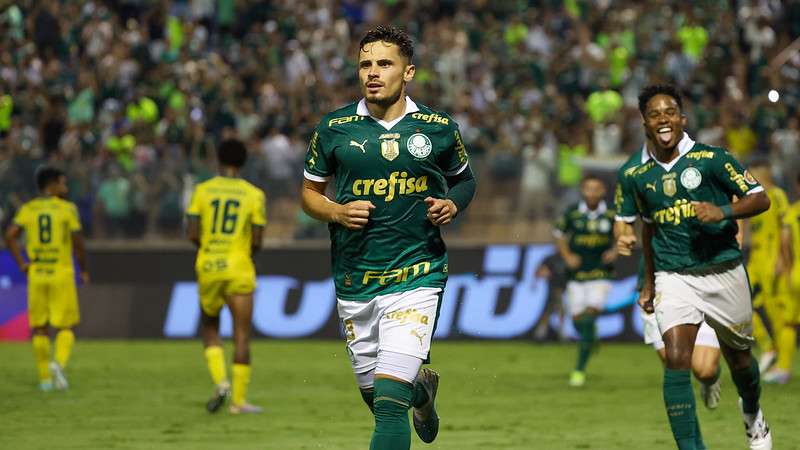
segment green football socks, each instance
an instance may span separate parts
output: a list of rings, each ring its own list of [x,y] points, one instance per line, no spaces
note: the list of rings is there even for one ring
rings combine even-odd
[[[739,396],[742,400],[742,408],[744,413],[749,414],[756,414],[760,408],[759,404],[760,390],[760,377],[758,364],[752,356],[750,367],[740,370],[731,370],[732,378],[737,388]]]
[[[363,400],[373,414],[374,412],[374,388],[370,387],[365,389],[359,389]]]
[[[578,348],[578,356],[575,371],[584,372],[587,364],[592,352],[595,341],[595,324],[596,316],[585,314],[575,321],[575,327],[580,336]]]
[[[665,369],[664,376],[663,394],[665,406],[674,438],[680,450],[693,450],[704,449],[696,415],[696,407],[694,394],[691,382],[690,370],[683,370]]]
[[[374,382],[374,405],[375,427],[370,446],[370,450],[409,450],[411,441],[410,426],[408,414],[413,394],[413,390],[410,384],[388,379],[376,378]]]

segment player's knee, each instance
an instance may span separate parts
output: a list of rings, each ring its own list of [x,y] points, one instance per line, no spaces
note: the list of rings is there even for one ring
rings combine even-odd
[[[695,378],[701,381],[710,380],[714,379],[717,375],[718,367],[713,364],[701,364],[699,365],[695,364],[692,369],[694,374]]]
[[[677,370],[683,370],[690,369],[692,365],[692,348],[679,348],[671,348],[666,350],[666,364],[667,368]]]

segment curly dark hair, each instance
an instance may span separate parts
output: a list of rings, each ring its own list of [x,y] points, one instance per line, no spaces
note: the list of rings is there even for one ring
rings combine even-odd
[[[682,104],[682,96],[675,86],[668,84],[656,84],[654,85],[650,85],[643,88],[638,97],[638,104],[641,114],[644,115],[647,104],[654,96],[663,94],[671,97],[675,100],[682,112],[683,105]]]
[[[218,160],[221,165],[237,167],[239,168],[245,165],[247,157],[247,149],[242,141],[235,139],[225,139],[217,146],[217,154]]]
[[[398,46],[401,55],[407,58],[410,62],[413,56],[414,50],[412,40],[404,30],[393,26],[388,26],[380,25],[367,32],[361,40],[359,46],[362,51],[365,45],[374,42],[381,41],[394,44]]]

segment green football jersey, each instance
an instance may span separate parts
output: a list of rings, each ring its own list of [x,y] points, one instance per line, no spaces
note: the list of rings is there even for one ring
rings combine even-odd
[[[581,265],[576,269],[568,269],[567,275],[570,280],[579,281],[586,281],[610,278],[613,266],[603,263],[602,254],[613,246],[613,232],[614,212],[608,209],[604,201],[592,212],[583,201],[567,210],[557,223],[555,233],[557,237],[568,237],[570,250],[581,258]]]
[[[457,124],[447,115],[416,104],[406,97],[406,111],[403,117],[391,123],[376,120],[370,116],[363,99],[326,115],[318,125],[311,138],[305,161],[305,177],[312,181],[325,181],[335,177],[335,202],[342,204],[357,200],[370,200],[376,208],[371,211],[368,224],[361,230],[349,230],[335,222],[330,224],[332,271],[338,299],[366,302],[379,295],[405,291],[421,287],[444,287],[448,270],[446,249],[439,230],[427,218],[426,197],[444,198],[447,191],[445,176],[457,175],[467,168],[468,158]]]
[[[634,152],[628,160],[618,169],[617,176],[617,182],[615,192],[615,207],[616,211],[625,211],[627,204],[636,205],[636,199],[633,188],[631,184],[631,178],[626,176],[626,173],[631,172],[636,168],[650,160],[650,156],[645,146],[641,150]],[[643,286],[644,272],[644,259],[641,255],[639,261],[639,267],[637,273],[637,292]],[[619,221],[634,222],[637,216],[628,217],[624,217],[617,215],[615,219]]]
[[[656,229],[652,243],[656,271],[687,272],[698,271],[720,264],[741,259],[741,252],[736,239],[738,228],[735,220],[727,219],[715,224],[703,224],[696,217],[693,201],[709,202],[719,206],[730,204],[734,195],[740,197],[764,190],[727,150],[694,142],[685,134],[679,145],[679,156],[667,165],[653,159],[635,169],[626,171],[624,182],[630,182],[636,199],[636,204],[625,203],[619,215],[627,218],[639,215],[649,223],[655,223]]]

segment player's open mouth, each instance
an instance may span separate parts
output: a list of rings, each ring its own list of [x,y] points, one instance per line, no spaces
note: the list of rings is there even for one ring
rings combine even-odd
[[[662,145],[666,145],[673,141],[673,131],[671,127],[662,127],[657,130],[656,135],[659,141]]]
[[[382,87],[382,84],[378,83],[367,83],[367,88],[370,89],[378,89]]]

